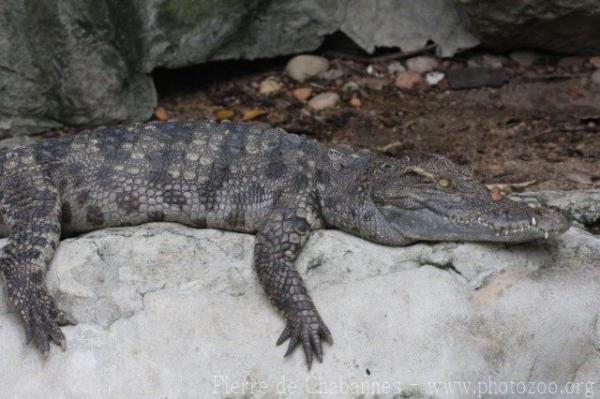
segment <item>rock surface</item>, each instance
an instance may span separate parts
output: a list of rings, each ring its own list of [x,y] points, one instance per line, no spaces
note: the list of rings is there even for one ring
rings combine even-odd
[[[283,360],[284,348],[273,345],[284,323],[265,298],[251,266],[254,236],[209,230],[196,230],[173,224],[163,223],[100,231],[62,242],[48,274],[48,283],[60,306],[74,315],[80,324],[63,328],[70,348],[64,353],[54,347],[46,361],[26,343],[18,318],[0,300],[0,380],[4,397],[115,398],[156,397],[273,397],[286,393],[288,398],[328,397],[337,392],[349,396],[464,398],[430,382],[467,381],[474,397],[490,382],[514,381],[556,383],[559,390],[568,382],[576,383],[580,393],[600,390],[592,384],[600,380],[600,266],[600,238],[575,227],[559,238],[515,246],[453,243],[419,244],[404,248],[382,247],[337,231],[319,231],[312,234],[297,264],[336,342],[325,348],[325,361],[307,372],[301,350]]]
[[[341,30],[369,53],[379,46],[388,47],[398,46],[408,51],[423,47],[429,39],[439,43],[442,55],[453,55],[458,49],[471,47],[479,43],[462,25],[452,0],[423,0],[418,2],[385,0],[364,1],[318,0],[303,1],[245,0],[212,1],[170,0],[51,0],[41,3],[18,0],[3,0],[0,4],[0,137],[20,135],[66,124],[75,125],[101,124],[116,121],[144,120],[150,117],[156,105],[156,94],[150,74],[157,67],[178,68],[213,60],[265,58],[314,50],[319,47],[327,34]]]
[[[596,0],[490,0],[486,1],[470,0],[461,0],[457,3],[469,18],[470,27],[482,42],[499,50],[504,50],[512,48],[534,48],[570,54],[585,54],[596,55],[600,50],[600,3]]]

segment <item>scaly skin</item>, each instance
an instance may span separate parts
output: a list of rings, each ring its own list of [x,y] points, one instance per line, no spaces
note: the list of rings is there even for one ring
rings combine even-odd
[[[458,240],[520,242],[562,233],[569,223],[553,209],[535,210],[506,200],[494,201],[484,187],[474,182],[470,175],[440,156],[420,156],[395,159],[344,146],[329,148],[309,139],[289,134],[279,129],[260,129],[228,122],[171,122],[100,129],[0,153],[0,214],[9,233],[9,240],[0,257],[0,267],[7,283],[9,298],[23,318],[28,342],[33,339],[43,353],[47,355],[52,341],[65,349],[66,343],[59,326],[68,321],[47,292],[44,282],[46,268],[53,257],[60,237],[112,226],[134,225],[158,221],[172,221],[199,228],[211,228],[256,233],[255,265],[260,281],[271,301],[285,316],[286,326],[277,343],[290,339],[287,355],[301,343],[309,368],[314,356],[322,360],[322,339],[331,342],[331,336],[293,264],[311,231],[325,227],[336,228],[379,243],[399,246],[422,240]]]

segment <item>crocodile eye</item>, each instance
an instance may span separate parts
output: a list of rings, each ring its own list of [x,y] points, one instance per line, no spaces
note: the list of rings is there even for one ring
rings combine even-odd
[[[448,179],[444,178],[440,178],[437,182],[438,187],[442,188],[446,188],[450,187],[451,183],[452,182]]]

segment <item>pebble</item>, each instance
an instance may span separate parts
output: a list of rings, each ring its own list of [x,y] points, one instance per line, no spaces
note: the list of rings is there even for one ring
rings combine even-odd
[[[295,89],[292,94],[297,100],[302,101],[306,101],[312,95],[313,89],[309,87],[301,87],[296,89]]]
[[[402,63],[398,61],[393,61],[395,62],[392,62],[386,66],[387,70],[390,74],[395,74],[406,71],[406,69],[402,64]]]
[[[359,90],[360,88],[361,87],[357,83],[353,81],[349,81],[343,85],[342,90],[345,92],[354,92]]]
[[[485,67],[495,69],[499,69],[504,67],[506,61],[504,57],[488,54],[484,54],[479,57],[472,59],[467,62],[467,65],[471,67]]]
[[[423,74],[432,71],[438,67],[439,63],[435,58],[427,56],[419,56],[408,59],[406,62],[407,70],[421,74]]]
[[[530,51],[514,51],[509,54],[510,58],[521,66],[525,67],[529,67],[533,65],[537,61],[539,57],[537,53]]]
[[[445,74],[440,72],[434,71],[435,72],[430,72],[426,74],[425,79],[428,84],[432,86],[439,84],[444,78]]]
[[[282,84],[273,79],[266,79],[260,82],[259,90],[259,93],[263,95],[271,95],[276,93],[282,88]]]
[[[361,107],[362,103],[361,100],[357,96],[353,96],[350,100],[350,105],[356,108],[357,108]]]
[[[308,106],[313,110],[318,111],[333,107],[341,100],[338,94],[333,92],[326,92],[317,95],[308,102]]]
[[[285,70],[289,77],[296,81],[303,82],[308,79],[315,77],[323,73],[329,69],[329,61],[323,57],[312,55],[299,55],[292,58],[288,63]]]
[[[595,67],[595,68],[600,69],[600,56],[594,56],[589,59],[590,64]]]
[[[406,72],[402,72],[398,74],[395,80],[395,84],[398,88],[403,89],[411,89],[423,82],[423,79],[420,74],[415,72],[407,71]]]
[[[341,78],[344,74],[345,73],[341,70],[333,69],[325,71],[321,75],[320,73],[320,77],[326,80],[332,81]]]
[[[591,79],[593,83],[600,85],[600,69],[598,70],[597,70],[591,75]]]

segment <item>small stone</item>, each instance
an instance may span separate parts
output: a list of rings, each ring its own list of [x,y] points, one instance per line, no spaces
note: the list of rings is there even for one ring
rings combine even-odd
[[[590,64],[595,67],[595,68],[600,69],[600,56],[594,56],[589,59]]]
[[[432,86],[439,84],[444,78],[445,74],[440,72],[434,71],[435,72],[430,72],[426,74],[425,79],[428,84]]]
[[[398,88],[403,89],[411,89],[423,82],[423,79],[420,74],[415,72],[407,71],[406,72],[402,72],[398,74],[395,80],[395,84]]]
[[[345,73],[341,70],[331,69],[333,70],[328,70],[319,75],[323,79],[331,81],[334,80],[341,78],[344,74]]]
[[[514,51],[509,54],[509,57],[518,64],[523,67],[529,67],[533,65],[537,61],[539,57],[537,53],[530,51]]]
[[[359,90],[360,88],[361,87],[357,83],[353,81],[349,81],[343,85],[342,90],[345,92],[354,92]]]
[[[410,71],[422,74],[432,71],[438,67],[439,63],[435,58],[427,56],[419,56],[408,59],[406,62],[407,68]]]
[[[500,69],[505,65],[506,61],[504,57],[488,54],[484,54],[480,56],[469,60],[466,64],[470,67],[485,67],[495,69]]]
[[[308,102],[308,106],[313,110],[318,111],[333,107],[339,102],[340,98],[338,94],[333,92],[327,92],[316,95]]]
[[[358,108],[362,106],[362,104],[361,100],[357,96],[353,96],[350,100],[350,105],[356,108]]]
[[[276,93],[281,90],[282,86],[282,84],[277,81],[273,79],[267,79],[260,82],[259,91],[260,95],[271,95]]]
[[[366,69],[366,71],[369,75],[376,76],[379,74],[373,65],[368,65]]]
[[[506,63],[506,58],[502,56],[498,56],[489,54],[484,54],[481,61],[483,66],[484,66],[495,69],[499,69],[503,67]]]
[[[298,100],[303,102],[307,100],[312,95],[313,89],[309,87],[301,87],[294,90],[293,91],[293,96]]]
[[[323,57],[312,55],[299,55],[292,58],[288,63],[285,70],[289,77],[296,81],[303,82],[308,79],[318,76],[328,70],[329,66],[329,61]]]
[[[402,64],[402,63],[398,61],[393,61],[395,62],[392,62],[386,66],[387,69],[390,74],[395,74],[406,71],[406,69]]]
[[[592,72],[591,78],[592,82],[596,84],[600,85],[600,69],[598,70],[596,70],[593,74]]]
[[[155,118],[160,121],[165,121],[169,119],[169,115],[167,111],[164,107],[160,106],[159,106],[155,108],[154,114]]]

